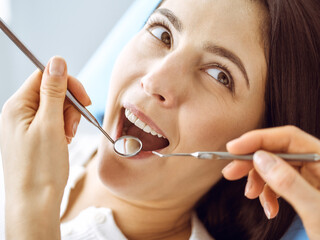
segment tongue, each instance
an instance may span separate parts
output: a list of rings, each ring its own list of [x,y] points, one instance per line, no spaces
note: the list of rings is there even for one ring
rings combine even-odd
[[[135,125],[131,125],[133,126],[130,126],[127,132],[127,135],[133,136],[139,138],[142,142],[143,145],[142,150],[145,151],[152,151],[156,150],[161,149],[169,145],[169,143],[167,139],[157,137],[145,132],[136,126]]]

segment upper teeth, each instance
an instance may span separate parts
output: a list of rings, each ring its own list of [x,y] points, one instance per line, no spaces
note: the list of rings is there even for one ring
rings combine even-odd
[[[131,122],[139,128],[146,132],[146,133],[150,133],[155,136],[158,136],[159,138],[163,137],[164,138],[161,134],[158,133],[150,127],[150,126],[143,122],[131,112],[127,109],[125,109],[125,115],[130,122]]]

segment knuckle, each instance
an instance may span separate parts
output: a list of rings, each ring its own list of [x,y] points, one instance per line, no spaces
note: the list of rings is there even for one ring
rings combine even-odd
[[[3,106],[1,112],[3,117],[4,115],[5,117],[6,113],[7,115],[10,109],[10,101],[9,100],[5,102]]]
[[[284,127],[285,131],[289,134],[293,135],[300,134],[301,130],[297,127],[293,125],[288,125]]]
[[[42,94],[48,97],[53,98],[61,99],[64,98],[65,94],[65,89],[62,87],[57,85],[51,84],[52,85],[44,84],[46,85],[42,85],[40,90]]]
[[[11,98],[12,99],[7,100],[3,106],[2,109],[2,114],[1,114],[4,120],[7,119],[16,118],[19,113],[20,115],[23,109],[24,108],[22,104],[15,100]]]

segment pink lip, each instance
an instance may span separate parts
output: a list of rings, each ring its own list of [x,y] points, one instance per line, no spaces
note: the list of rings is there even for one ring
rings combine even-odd
[[[154,156],[154,154],[150,151],[142,151],[140,152],[135,156],[129,158],[134,159],[140,159],[149,158],[150,156]]]
[[[165,134],[151,119],[142,112],[135,106],[131,104],[125,102],[124,107],[129,110],[137,117],[142,121],[148,125],[154,130],[158,133],[167,138]]]

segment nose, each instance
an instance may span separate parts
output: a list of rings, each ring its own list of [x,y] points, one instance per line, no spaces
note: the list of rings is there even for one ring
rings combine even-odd
[[[146,94],[156,100],[160,104],[165,107],[168,108],[176,107],[182,99],[185,94],[186,96],[187,74],[187,67],[185,62],[183,62],[179,56],[175,55],[176,56],[168,56],[161,60],[156,62],[149,68],[149,72],[144,76],[140,79],[140,84]]]

